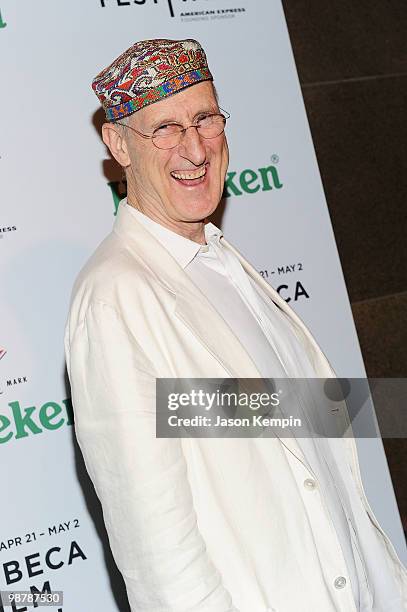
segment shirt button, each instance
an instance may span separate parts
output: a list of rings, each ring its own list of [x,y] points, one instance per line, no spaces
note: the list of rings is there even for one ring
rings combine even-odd
[[[341,589],[345,587],[346,583],[346,578],[342,576],[340,576],[336,578],[334,582],[334,585],[336,589]]]
[[[308,478],[304,480],[303,484],[306,489],[311,490],[315,489],[316,487],[316,481],[312,479]]]

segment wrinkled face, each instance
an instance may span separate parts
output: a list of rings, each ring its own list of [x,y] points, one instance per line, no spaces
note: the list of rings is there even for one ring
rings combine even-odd
[[[134,196],[142,210],[155,212],[155,216],[171,225],[180,221],[195,222],[203,220],[215,210],[221,199],[229,159],[226,137],[224,133],[212,139],[203,139],[195,128],[191,128],[184,132],[180,144],[169,150],[158,149],[151,140],[143,138],[128,128],[123,128],[131,168],[127,168],[128,188],[129,198]],[[206,81],[190,87],[172,96],[144,108],[130,116],[128,125],[145,134],[151,134],[156,128],[169,123],[177,123],[186,126],[194,123],[205,113],[220,112],[211,82]]]

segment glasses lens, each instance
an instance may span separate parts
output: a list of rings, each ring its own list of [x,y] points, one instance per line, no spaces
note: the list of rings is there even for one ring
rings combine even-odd
[[[201,136],[205,138],[214,138],[218,136],[223,132],[225,127],[226,119],[223,115],[217,114],[209,115],[200,120],[198,124],[198,130]]]
[[[183,131],[183,127],[178,124],[168,124],[159,127],[154,131],[152,136],[153,142],[157,147],[163,149],[167,149],[174,148],[179,143],[181,135]]]

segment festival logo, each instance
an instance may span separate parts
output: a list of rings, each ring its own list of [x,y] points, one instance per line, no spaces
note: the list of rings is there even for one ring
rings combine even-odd
[[[173,5],[173,0],[118,0],[99,0],[101,8],[117,6],[115,7],[124,7],[132,5],[140,6],[143,5],[156,5],[167,6],[170,16],[175,17]]]
[[[232,18],[240,16],[246,12],[246,8],[241,6],[233,7],[219,7],[211,8],[208,4],[208,0],[99,0],[99,4],[101,8],[148,6],[157,5],[155,6],[165,8],[171,18],[179,17],[183,21],[189,22],[192,21],[206,21]],[[179,13],[177,8],[180,9]]]

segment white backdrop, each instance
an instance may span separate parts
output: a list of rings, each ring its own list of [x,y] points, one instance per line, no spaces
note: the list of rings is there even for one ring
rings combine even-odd
[[[63,352],[63,333],[72,283],[82,264],[112,227],[116,207],[112,192],[121,176],[100,138],[101,111],[89,84],[95,74],[134,41],[152,37],[197,38],[205,46],[220,96],[220,105],[231,113],[228,130],[231,159],[227,183],[229,193],[220,223],[227,238],[237,246],[308,324],[339,376],[356,377],[365,374],[303,103],[280,0],[78,0],[17,3],[12,0],[0,0],[0,47],[2,66],[0,161],[1,200],[0,237],[2,298],[0,309],[0,448],[3,482],[0,533],[0,589],[41,589],[47,580],[53,590],[64,590],[63,612],[127,610],[120,582],[112,564],[97,503],[74,442]],[[377,440],[358,440],[367,494],[377,515],[403,560],[407,559],[398,512],[381,442]]]

